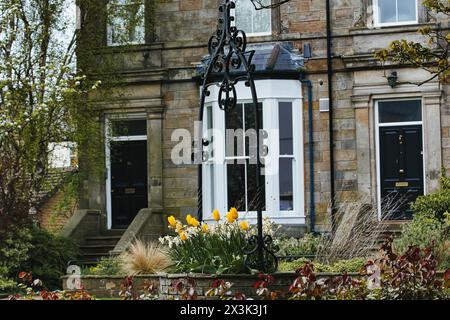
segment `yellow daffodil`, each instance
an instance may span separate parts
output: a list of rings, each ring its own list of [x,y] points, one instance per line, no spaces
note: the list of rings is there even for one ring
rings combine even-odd
[[[221,219],[220,214],[218,210],[214,210],[213,213],[213,217],[215,221],[219,221]]]
[[[235,220],[234,215],[230,212],[228,212],[226,216],[226,218],[228,222],[229,223],[231,224],[235,222]]]
[[[241,221],[240,224],[240,228],[244,231],[248,231],[250,226],[249,227],[249,223],[246,221]]]
[[[230,212],[235,220],[238,219],[238,213],[237,209],[233,207],[233,208],[230,209]]]
[[[186,241],[187,240],[187,236],[185,232],[181,232],[180,234],[180,238],[182,241]]]
[[[175,227],[177,223],[177,222],[174,216],[170,216],[169,218],[168,216],[168,223],[169,223],[171,227]]]
[[[202,226],[202,230],[205,234],[206,233],[209,231],[209,228],[207,224],[203,223]]]
[[[189,213],[186,217],[186,222],[187,220],[188,225],[191,225],[191,222],[193,218],[192,217]]]
[[[175,227],[177,232],[179,233],[183,230],[183,226],[182,224],[178,222],[176,225],[176,227]]]
[[[200,225],[199,221],[195,218],[191,218],[190,223],[192,226],[197,227]]]

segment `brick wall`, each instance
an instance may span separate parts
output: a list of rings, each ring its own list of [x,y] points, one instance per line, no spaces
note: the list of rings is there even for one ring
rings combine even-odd
[[[38,220],[41,227],[46,230],[53,233],[58,233],[64,226],[70,218],[74,213],[77,208],[77,203],[76,199],[68,197],[69,196],[62,191],[59,191],[47,200],[43,206],[39,209],[38,214]]]

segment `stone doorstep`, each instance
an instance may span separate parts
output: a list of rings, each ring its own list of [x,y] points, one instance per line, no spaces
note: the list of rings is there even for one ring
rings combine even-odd
[[[137,293],[142,292],[142,287],[146,281],[158,283],[160,299],[168,300],[175,299],[181,295],[173,289],[173,284],[177,281],[181,281],[185,282],[189,279],[196,281],[196,288],[199,299],[210,299],[204,295],[211,288],[212,282],[216,279],[220,279],[233,283],[232,291],[244,293],[249,297],[257,298],[255,295],[254,283],[259,280],[258,275],[226,275],[222,276],[199,274],[159,274],[155,275],[141,275],[133,277],[134,288],[136,288]],[[121,285],[125,278],[121,276],[102,276],[90,275],[88,276],[81,276],[81,282],[84,289],[99,298],[119,298],[119,294]],[[274,282],[271,286],[271,289],[278,290],[284,289],[286,291],[298,275],[294,273],[279,273],[274,275]],[[320,273],[316,275],[319,278],[325,278],[337,276],[341,276],[341,274],[335,273]],[[63,284],[63,290],[67,290],[66,280],[68,276],[61,277]],[[350,276],[359,277],[359,273],[351,273]]]

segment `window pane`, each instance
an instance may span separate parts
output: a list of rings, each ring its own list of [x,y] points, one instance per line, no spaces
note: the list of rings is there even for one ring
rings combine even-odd
[[[379,110],[379,123],[397,122],[422,121],[421,100],[410,100],[408,101],[380,101],[378,106]]]
[[[416,0],[397,0],[398,4],[398,20],[399,22],[404,21],[415,21],[416,19]]]
[[[228,186],[227,189],[228,201],[228,208],[234,207],[239,211],[246,211],[245,200],[245,164],[227,164],[227,182]]]
[[[127,120],[119,121],[115,120],[111,122],[112,126],[112,132],[113,136],[138,136],[143,135],[141,136],[147,135],[147,131],[146,120]]]
[[[280,155],[293,155],[293,125],[292,106],[292,102],[279,102],[279,124],[280,146]]]
[[[225,126],[226,130],[233,129],[233,130],[244,129],[243,124],[243,104],[238,104],[235,109],[225,113]],[[226,157],[240,156],[244,156],[244,143],[243,139],[244,135],[243,131],[238,132],[234,131],[235,134],[233,140],[235,142],[229,141],[229,137],[227,137],[227,132],[225,133],[226,137]]]
[[[256,147],[256,125],[254,107],[253,103],[246,103],[245,106],[245,128],[246,132],[245,143],[245,152],[246,156],[254,155],[255,157],[257,152]],[[262,103],[258,103],[259,121],[260,119],[259,128],[262,129],[263,127],[263,120],[262,107]],[[249,132],[250,129],[254,130]]]
[[[379,10],[379,15],[380,23],[384,23],[395,22],[397,21],[396,16],[396,0],[378,0]]]
[[[252,4],[251,1],[246,1],[248,0],[243,1],[241,0],[236,2],[235,16],[236,20],[236,27],[246,32],[247,33],[251,33],[253,32],[252,23],[252,14],[254,9]]]
[[[293,159],[289,158],[281,158],[280,161],[279,178],[280,176],[279,184],[280,182],[280,210],[285,211],[289,211],[294,209],[293,202]]]
[[[271,32],[271,9],[266,9],[256,10],[252,2],[248,0],[240,0],[236,2],[235,16],[237,28],[243,30],[247,33],[266,33]],[[271,0],[262,0],[261,3],[263,5],[270,5]]]
[[[109,29],[110,44],[144,43],[145,37],[145,20],[144,13],[145,9],[143,0],[117,0],[115,1],[110,1],[108,9],[109,15],[108,19]]]
[[[269,9],[264,9],[260,10],[253,10],[254,14],[253,27],[253,32],[256,33],[266,32],[271,32],[271,10]],[[263,0],[262,3],[264,5],[270,5],[270,0]]]
[[[257,211],[257,200],[259,195],[262,207],[262,210],[265,210],[265,176],[260,174],[260,182],[261,188],[258,196],[256,179],[257,175],[256,170],[256,166],[257,165],[253,164],[248,165],[247,175],[248,179],[247,183],[248,205],[248,211]]]

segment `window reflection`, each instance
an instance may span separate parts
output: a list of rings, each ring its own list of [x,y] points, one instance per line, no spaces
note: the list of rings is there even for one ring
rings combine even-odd
[[[403,101],[398,100],[398,101],[378,101],[379,123],[401,122],[405,122],[422,121],[422,115],[421,100],[409,100]]]

